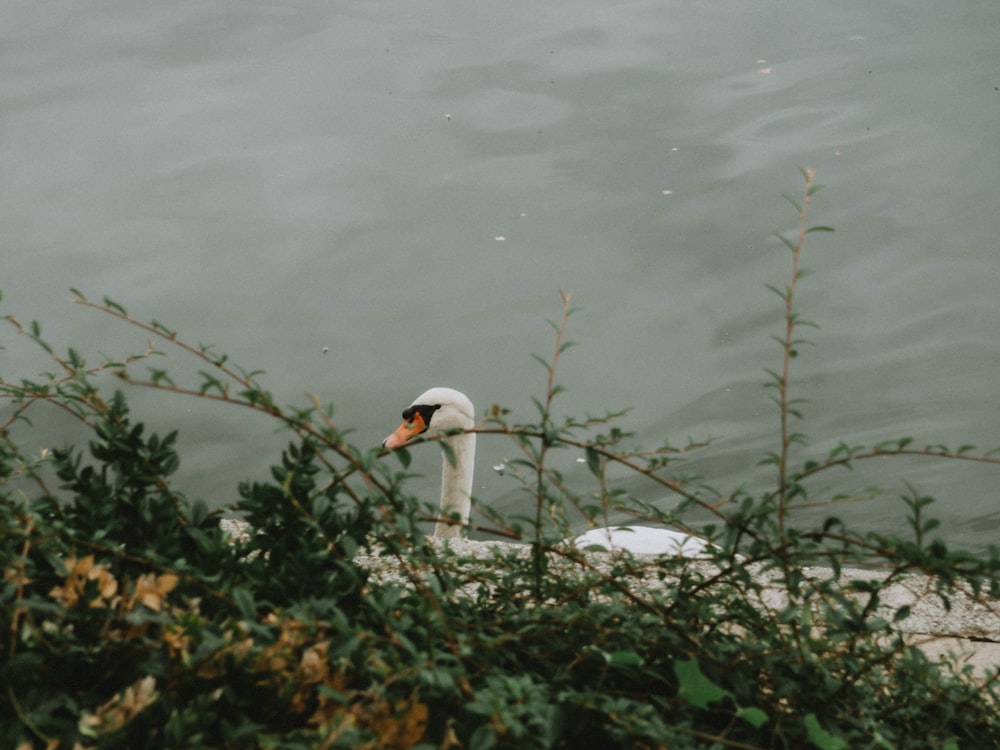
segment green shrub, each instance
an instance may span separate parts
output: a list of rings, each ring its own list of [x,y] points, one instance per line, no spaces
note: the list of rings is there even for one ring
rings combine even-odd
[[[604,748],[952,748],[1000,746],[997,670],[982,674],[928,659],[899,629],[908,609],[884,612],[884,587],[915,573],[926,574],[945,603],[958,591],[983,600],[997,595],[998,553],[976,558],[930,538],[929,499],[916,493],[903,499],[911,529],[899,538],[850,529],[832,516],[817,526],[798,521],[797,510],[832,500],[812,494],[811,479],[824,472],[876,457],[918,455],[933,460],[999,461],[969,448],[916,447],[908,437],[869,448],[841,444],[825,457],[800,460],[799,402],[790,395],[790,367],[801,342],[796,299],[800,255],[807,235],[806,210],[816,187],[808,170],[791,250],[792,278],[776,291],[786,309],[780,369],[769,374],[779,421],[771,491],[722,494],[683,473],[683,459],[702,446],[631,449],[619,415],[558,421],[552,407],[561,389],[555,376],[571,311],[567,294],[534,424],[512,424],[503,408],[491,407],[476,432],[510,442],[518,456],[507,464],[536,503],[525,517],[509,521],[483,507],[484,530],[524,542],[521,547],[498,545],[483,559],[470,559],[425,538],[419,529],[437,513],[406,493],[408,452],[390,459],[352,447],[333,423],[333,406],[280,407],[256,379],[207,347],[189,345],[160,323],[141,324],[113,301],[77,300],[194,357],[204,369],[195,385],[180,384],[154,363],[155,351],[90,366],[74,349],[62,357],[42,339],[39,325],[6,321],[49,353],[56,370],[33,379],[0,381],[8,415],[0,426],[0,556],[3,564],[0,747],[9,748]],[[176,492],[168,480],[177,468],[176,433],[160,435],[132,421],[124,392],[107,386],[109,375],[125,388],[144,387],[254,409],[286,425],[291,439],[267,482],[243,483],[236,507],[213,510]],[[560,542],[576,517],[600,526],[609,515],[680,526],[692,508],[716,519],[702,531],[719,546],[710,562],[666,557],[587,555]],[[65,412],[89,430],[90,442],[32,455],[29,418],[44,404]],[[637,472],[682,501],[671,513],[617,489],[611,470]],[[571,488],[550,460],[552,450],[580,450],[595,482],[585,494]],[[843,568],[877,563],[884,575],[869,582],[844,579]],[[238,514],[248,531],[234,540],[220,522]]]

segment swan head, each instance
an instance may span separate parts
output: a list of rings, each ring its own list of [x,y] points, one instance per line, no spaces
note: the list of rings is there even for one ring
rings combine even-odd
[[[402,413],[403,423],[381,443],[388,449],[397,449],[425,431],[441,432],[453,429],[467,429],[475,425],[475,412],[472,402],[462,393],[451,388],[435,387],[422,394],[408,407]]]

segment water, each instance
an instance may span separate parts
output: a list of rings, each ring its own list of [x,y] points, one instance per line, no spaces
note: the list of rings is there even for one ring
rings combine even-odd
[[[623,423],[643,445],[713,436],[717,443],[691,465],[723,490],[760,475],[754,464],[774,443],[777,415],[765,396],[763,367],[778,367],[781,303],[763,287],[787,279],[789,254],[770,235],[794,225],[794,211],[780,196],[800,193],[799,166],[816,166],[825,188],[815,198],[811,220],[838,229],[808,244],[799,301],[804,315],[821,325],[793,369],[814,456],[836,446],[915,434],[918,443],[1000,445],[995,373],[1000,362],[1000,217],[994,206],[1000,183],[1000,50],[995,41],[1000,8],[993,0],[808,3],[574,2],[532,3],[234,2],[205,0],[146,7],[128,3],[6,3],[0,10],[0,227],[4,312],[41,320],[50,343],[99,356],[143,349],[145,336],[70,303],[69,287],[114,298],[140,318],[161,320],[192,342],[212,342],[246,367],[267,370],[264,382],[281,402],[303,403],[307,390],[336,403],[338,424],[373,446],[393,428],[402,408],[429,385],[465,389],[482,410],[495,401],[530,419],[530,395],[541,395],[545,374],[529,355],[550,353],[561,288],[579,305],[568,335],[579,344],[560,363],[566,413],[634,407]],[[233,501],[238,479],[264,475],[282,440],[261,417],[137,392],[135,410],[161,430],[180,428],[185,450],[181,486],[215,504]],[[899,530],[905,479],[940,498],[941,533],[952,543],[977,549],[994,542],[1000,523],[995,467],[906,460],[870,465],[816,484],[838,490],[877,481],[889,490],[883,499],[843,508],[867,526]],[[525,500],[487,467],[512,452],[508,443],[481,438],[477,489],[482,499],[516,511]],[[9,330],[3,334],[3,376],[15,379],[49,367]],[[433,496],[438,453],[429,448],[415,458],[429,476],[420,489]]]

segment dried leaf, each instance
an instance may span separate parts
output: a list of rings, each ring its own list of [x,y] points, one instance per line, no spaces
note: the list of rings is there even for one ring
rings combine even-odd
[[[175,588],[180,578],[175,574],[167,573],[159,576],[148,574],[139,577],[135,584],[133,600],[158,613],[162,606],[162,601],[166,594]]]
[[[106,567],[95,564],[93,554],[77,560],[74,556],[66,560],[67,574],[65,584],[60,587],[54,587],[48,594],[66,608],[72,608],[78,604],[85,592],[89,581],[97,581],[98,596],[86,603],[90,608],[101,608],[113,604],[118,588],[118,582]]]
[[[84,735],[96,738],[119,730],[131,721],[139,713],[158,699],[155,677],[146,676],[126,688],[117,695],[96,709],[96,713],[83,715],[78,722],[78,729]]]

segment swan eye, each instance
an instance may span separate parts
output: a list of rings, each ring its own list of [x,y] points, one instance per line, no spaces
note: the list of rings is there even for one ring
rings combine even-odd
[[[441,405],[424,405],[422,404],[409,407],[402,412],[402,417],[411,435],[415,435],[428,429],[433,414]]]

